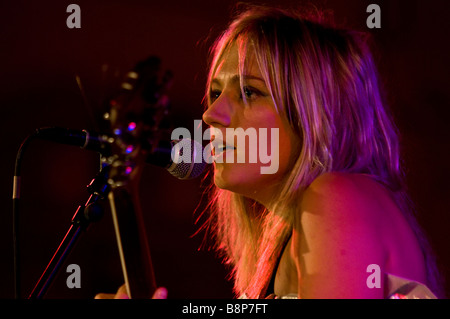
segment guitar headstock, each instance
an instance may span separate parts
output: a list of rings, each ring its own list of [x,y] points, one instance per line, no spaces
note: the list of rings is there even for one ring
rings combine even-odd
[[[168,91],[171,85],[173,76],[170,70],[161,75],[161,62],[159,58],[152,56],[137,64],[133,70],[127,73],[121,85],[119,93],[109,101],[110,110],[103,116],[109,123],[109,128],[114,141],[111,146],[110,154],[102,159],[104,163],[111,165],[110,182],[112,186],[121,186],[127,183],[131,176],[136,173],[136,168],[145,161],[145,158],[157,148],[159,143],[171,128],[168,118],[170,102],[168,96]]]

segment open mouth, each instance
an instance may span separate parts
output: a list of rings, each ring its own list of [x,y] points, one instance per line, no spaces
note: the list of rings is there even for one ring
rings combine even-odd
[[[215,157],[220,156],[229,151],[234,151],[237,149],[233,146],[225,144],[220,144],[222,145],[213,146],[212,149],[212,155]]]

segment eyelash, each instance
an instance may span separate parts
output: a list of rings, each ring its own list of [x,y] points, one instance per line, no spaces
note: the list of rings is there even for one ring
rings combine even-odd
[[[243,91],[246,96],[247,101],[248,100],[251,100],[259,96],[263,96],[263,94],[258,90],[252,87],[248,86],[244,86],[242,91]],[[221,93],[221,91],[217,90],[211,90],[210,93],[210,100],[212,104],[216,99],[218,99]],[[241,91],[239,95],[240,99],[243,99],[242,94],[242,92]],[[251,95],[256,95],[256,97],[254,96]]]
[[[221,93],[220,91],[216,90],[210,90],[209,96],[210,102],[211,103],[212,103],[216,100],[217,100]]]

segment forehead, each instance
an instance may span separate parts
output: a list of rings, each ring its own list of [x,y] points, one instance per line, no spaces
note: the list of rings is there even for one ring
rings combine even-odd
[[[248,48],[246,52],[239,52],[238,46],[234,43],[226,50],[216,65],[215,71],[212,77],[212,79],[224,80],[229,77],[232,77],[236,75],[252,75],[256,76],[261,75],[261,72],[255,58],[254,51],[252,48]]]

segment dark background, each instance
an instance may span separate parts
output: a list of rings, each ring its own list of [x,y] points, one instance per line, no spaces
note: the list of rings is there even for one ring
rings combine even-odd
[[[135,0],[83,1],[17,1],[7,0],[0,3],[0,105],[2,112],[0,131],[2,146],[0,180],[1,273],[0,298],[13,298],[12,205],[12,181],[15,157],[20,144],[36,127],[57,126],[79,129],[94,129],[103,104],[117,72],[126,72],[138,61],[153,53],[162,58],[164,67],[175,71],[175,83],[171,91],[174,119],[177,125],[193,129],[193,119],[201,119],[207,50],[212,38],[224,28],[236,1],[139,1]],[[373,34],[378,50],[378,63],[401,134],[410,193],[417,206],[419,220],[430,237],[446,275],[450,276],[449,228],[450,224],[450,171],[448,167],[450,140],[449,113],[448,1],[360,1],[312,1],[318,8],[334,11],[336,21]],[[201,199],[202,189],[201,180],[178,181],[163,169],[146,165],[142,180],[141,195],[158,284],[167,287],[171,298],[231,298],[231,285],[226,279],[226,270],[211,250],[199,249],[203,235],[193,236],[200,225],[194,223],[198,215],[193,213]],[[73,213],[87,198],[86,186],[98,171],[98,158],[96,154],[73,147],[36,140],[32,142],[23,161],[20,216],[22,289],[24,296],[30,292],[69,226]],[[94,224],[82,237],[48,293],[47,298],[89,299],[99,292],[114,292],[123,281],[110,214],[106,214],[100,222]],[[366,8],[372,2],[381,6],[382,29],[370,30],[366,28]],[[67,289],[65,267],[73,262],[81,267],[81,289]],[[71,2],[81,6],[81,29],[67,29],[66,24],[66,8]],[[76,74],[80,77],[85,91],[85,99],[75,81]],[[303,1],[264,1],[270,3],[294,5]]]

